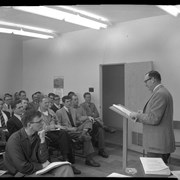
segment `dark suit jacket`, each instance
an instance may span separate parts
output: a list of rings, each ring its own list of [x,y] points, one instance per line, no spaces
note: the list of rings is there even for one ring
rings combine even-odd
[[[26,175],[31,174],[32,174],[38,170],[42,169],[42,163],[44,163],[48,158],[48,151],[46,143],[40,143],[40,139],[38,135],[34,133],[34,139],[32,145],[29,143],[29,139],[24,129],[25,128],[23,128],[13,134],[9,139],[6,145],[6,150],[4,160],[4,164],[8,170],[10,174],[14,175],[19,172]]]
[[[11,116],[10,112],[6,111],[3,111],[6,115],[9,120]]]
[[[53,104],[51,107],[52,110],[56,113],[57,110],[59,110],[59,108],[58,108]],[[60,103],[60,109],[63,107],[62,103],[61,105]]]
[[[15,132],[22,128],[23,127],[22,123],[17,117],[13,115],[7,122],[7,128],[9,132],[9,136],[10,136]]]

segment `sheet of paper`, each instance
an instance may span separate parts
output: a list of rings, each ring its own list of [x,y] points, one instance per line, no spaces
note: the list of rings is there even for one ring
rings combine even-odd
[[[114,172],[109,175],[106,177],[132,177],[130,176],[129,176],[117,173]]]
[[[7,172],[8,171],[2,170],[0,170],[0,176],[1,176]]]
[[[171,172],[174,176],[178,178],[178,180],[180,179],[180,170],[175,170],[177,171],[171,171]]]

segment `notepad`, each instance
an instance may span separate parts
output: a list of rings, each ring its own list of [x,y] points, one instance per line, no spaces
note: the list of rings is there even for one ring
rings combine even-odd
[[[53,162],[49,164],[49,165],[42,169],[36,172],[37,175],[43,174],[49,171],[50,171],[50,170],[63,165],[67,165],[67,164],[71,165],[71,163],[67,161],[63,161],[61,162]]]
[[[141,162],[143,166],[145,174],[163,175],[170,175],[171,173],[169,167],[166,165],[162,159],[163,158],[158,158],[144,157],[140,157]]]
[[[174,176],[178,178],[178,180],[180,179],[180,170],[175,170],[177,171],[171,171],[171,172]]]

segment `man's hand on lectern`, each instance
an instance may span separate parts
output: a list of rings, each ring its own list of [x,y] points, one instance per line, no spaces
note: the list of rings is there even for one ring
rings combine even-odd
[[[138,113],[136,112],[131,112],[130,114],[130,118],[134,120],[136,122],[137,121],[137,117]]]

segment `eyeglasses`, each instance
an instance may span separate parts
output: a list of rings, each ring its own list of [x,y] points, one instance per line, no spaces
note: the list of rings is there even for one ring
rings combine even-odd
[[[58,98],[53,100],[57,101],[55,100],[60,100],[60,98]]]
[[[31,122],[31,124],[35,123],[38,124],[43,122],[43,119],[39,120],[41,121],[35,122]]]
[[[143,82],[146,83],[150,80],[152,79],[150,78],[149,78]]]

